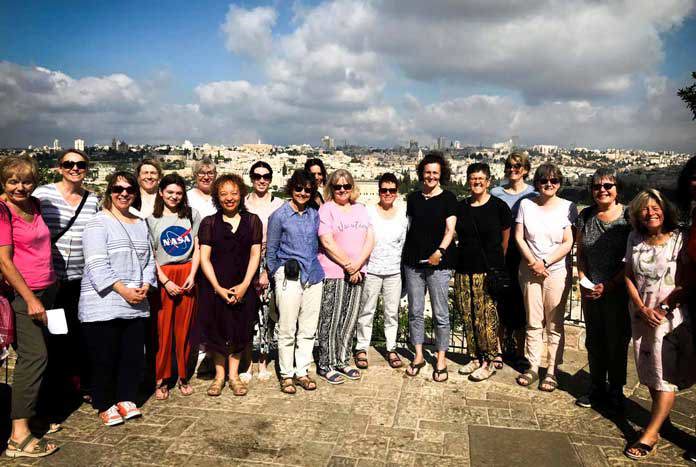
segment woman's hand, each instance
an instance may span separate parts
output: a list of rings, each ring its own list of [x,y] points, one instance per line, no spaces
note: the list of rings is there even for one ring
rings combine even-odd
[[[227,289],[222,287],[218,287],[215,291],[227,304],[236,304],[238,300],[237,297],[233,291],[233,288]]]
[[[142,287],[137,289],[133,288],[124,287],[118,292],[130,305],[135,305],[139,303],[145,299],[146,293],[143,293]]]
[[[173,282],[174,281],[169,280],[165,283],[164,287],[168,294],[173,297],[182,294],[183,290],[183,289]]]
[[[195,284],[195,274],[189,274],[184,283],[181,287],[185,292],[192,290]]]
[[[241,302],[247,291],[248,287],[249,286],[244,284],[243,282],[232,287],[230,290],[235,296],[236,298],[236,303]]]
[[[546,267],[543,262],[544,261],[538,260],[537,260],[533,263],[528,265],[534,275],[539,276],[548,277],[549,274]]]
[[[343,267],[346,273],[350,276],[354,275],[359,270],[357,266],[352,263],[352,262],[349,261],[343,265]]]
[[[258,288],[261,292],[262,291],[268,288],[269,284],[269,279],[267,271],[263,270],[260,274],[258,280]]]
[[[640,316],[653,328],[659,326],[664,316],[664,315],[657,310],[650,308],[646,306],[639,307]]]
[[[439,249],[437,250],[429,256],[428,260],[428,264],[432,266],[437,266],[439,265],[441,261],[443,256]]]
[[[602,297],[602,296],[607,289],[604,283],[600,283],[595,285],[592,289],[588,289],[580,285],[580,289],[582,297],[588,300],[596,300]]]
[[[361,282],[362,282],[363,278],[362,273],[358,271],[358,272],[355,273],[350,275],[349,278],[349,282],[352,284],[357,284]]]
[[[45,312],[45,308],[43,304],[39,299],[34,296],[31,300],[27,301],[27,312],[29,316],[32,320],[41,322],[42,324],[47,325],[47,316]]]

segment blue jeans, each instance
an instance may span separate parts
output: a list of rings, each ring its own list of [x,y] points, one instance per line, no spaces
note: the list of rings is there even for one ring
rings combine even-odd
[[[406,285],[408,297],[409,323],[410,342],[414,345],[424,344],[424,312],[426,288],[430,295],[430,301],[432,309],[432,313],[436,326],[435,332],[436,336],[436,351],[445,351],[449,348],[450,334],[448,291],[452,270],[438,270],[427,268],[416,268],[404,265],[404,278]]]

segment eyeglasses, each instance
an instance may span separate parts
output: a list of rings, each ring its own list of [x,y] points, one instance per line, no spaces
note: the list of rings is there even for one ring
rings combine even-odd
[[[119,195],[125,191],[128,195],[133,195],[137,192],[137,188],[133,186],[127,186],[115,185],[110,188],[110,193]]]
[[[334,191],[338,191],[343,190],[348,191],[352,190],[353,186],[352,184],[348,183],[346,184],[333,184],[332,186],[334,190]]]
[[[201,172],[197,173],[197,176],[200,177],[215,177],[216,173],[217,172],[211,171],[207,171],[209,172]]]
[[[85,170],[87,167],[87,162],[85,161],[71,161],[67,160],[62,162],[61,163],[60,165],[62,169],[69,170],[73,169],[75,167],[80,170]]]
[[[505,163],[505,165],[504,166],[506,170],[510,169],[514,169],[518,170],[522,168],[523,166],[522,164],[518,163],[513,163],[515,164],[509,163]]]
[[[272,179],[272,175],[271,173],[261,174],[256,173],[252,173],[250,176],[251,180],[256,181],[262,179],[266,181],[271,181]]]
[[[295,193],[299,193],[303,192],[307,194],[311,194],[312,192],[312,188],[310,187],[301,186],[297,186],[293,188]]]
[[[396,194],[398,190],[397,188],[380,188],[379,191],[380,194],[388,194],[386,193],[392,194]]]
[[[596,183],[591,186],[593,191],[598,191],[602,188],[607,191],[608,191],[615,187],[617,185],[614,183]]]
[[[539,179],[538,182],[542,186],[547,184],[550,183],[553,185],[558,185],[560,182],[561,181],[557,178],[541,178],[543,179]]]

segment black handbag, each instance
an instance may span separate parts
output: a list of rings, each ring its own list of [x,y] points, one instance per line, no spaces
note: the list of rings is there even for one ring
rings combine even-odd
[[[502,298],[508,293],[512,286],[512,281],[507,270],[504,266],[490,266],[481,239],[475,218],[468,199],[465,199],[465,204],[467,205],[476,237],[478,241],[486,270],[486,276],[484,280],[484,286],[486,290],[494,299],[498,300]]]

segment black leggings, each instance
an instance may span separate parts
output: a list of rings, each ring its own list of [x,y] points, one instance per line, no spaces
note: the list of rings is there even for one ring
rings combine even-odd
[[[117,319],[106,321],[82,323],[83,331],[89,352],[89,356],[91,364],[93,407],[101,413],[119,402],[128,401],[135,402],[139,386],[143,376],[145,333],[146,318],[135,318],[133,319]]]

